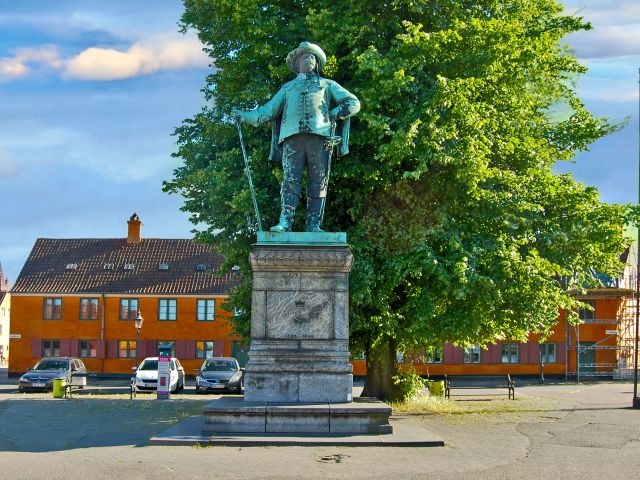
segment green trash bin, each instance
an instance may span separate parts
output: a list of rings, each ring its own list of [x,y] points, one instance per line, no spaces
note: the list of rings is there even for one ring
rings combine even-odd
[[[66,380],[64,379],[54,379],[53,382],[53,397],[56,398],[63,398],[65,395],[66,384]]]
[[[437,397],[444,397],[444,381],[429,381],[428,387],[429,389],[430,396]]]

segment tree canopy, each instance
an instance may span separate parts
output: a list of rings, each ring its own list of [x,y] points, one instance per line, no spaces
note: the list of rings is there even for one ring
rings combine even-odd
[[[617,276],[625,243],[622,226],[632,218],[631,207],[602,203],[596,190],[552,169],[557,162],[573,160],[575,154],[618,127],[592,115],[575,93],[575,81],[585,70],[562,41],[567,34],[591,28],[582,18],[566,14],[556,0],[392,0],[386,1],[334,0],[185,0],[182,29],[195,28],[214,66],[203,90],[208,104],[176,130],[180,165],[164,190],[185,196],[184,208],[199,227],[196,239],[215,244],[226,259],[224,270],[239,264],[240,286],[231,293],[229,302],[244,313],[237,317],[237,331],[248,336],[251,288],[248,254],[255,239],[256,226],[235,125],[227,118],[233,108],[250,109],[268,100],[291,75],[284,62],[287,53],[305,39],[321,45],[329,58],[322,75],[336,80],[359,97],[363,110],[352,120],[351,153],[334,161],[324,228],[347,233],[355,260],[351,275],[350,312],[352,351],[367,352],[371,370],[376,362],[386,364],[386,377],[394,372],[395,350],[410,351],[444,342],[481,345],[501,339],[525,340],[531,332],[547,334],[556,323],[559,309],[567,309],[571,320],[578,301],[571,291],[596,282],[594,271]],[[262,216],[269,226],[278,220],[280,168],[268,161],[270,131],[267,127],[244,129]],[[372,393],[392,398],[389,386]]]

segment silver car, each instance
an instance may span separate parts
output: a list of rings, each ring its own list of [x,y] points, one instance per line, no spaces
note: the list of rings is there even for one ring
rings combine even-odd
[[[196,379],[196,393],[228,391],[242,394],[242,387],[243,371],[235,358],[227,357],[208,357],[203,363],[200,369],[196,370],[197,374]]]
[[[86,378],[87,370],[81,359],[70,357],[44,357],[32,368],[26,373],[20,377],[18,387],[19,392],[51,391],[53,388],[53,379],[64,379],[68,385],[75,386],[82,388],[86,383]]]

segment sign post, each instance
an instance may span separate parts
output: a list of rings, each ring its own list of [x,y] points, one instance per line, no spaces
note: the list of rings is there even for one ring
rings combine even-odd
[[[171,358],[171,346],[159,345],[158,360],[158,368],[157,391],[157,400],[170,399],[170,388]]]

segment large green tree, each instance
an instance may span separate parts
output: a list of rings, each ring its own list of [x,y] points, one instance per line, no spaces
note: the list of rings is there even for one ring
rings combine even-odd
[[[565,14],[556,0],[342,0],[185,0],[182,29],[195,28],[214,65],[204,90],[208,106],[177,128],[178,158],[184,160],[164,190],[183,195],[199,240],[215,244],[226,259],[225,270],[237,264],[240,284],[230,295],[230,304],[246,313],[237,317],[237,332],[248,335],[252,275],[247,260],[257,230],[235,125],[227,119],[232,108],[250,109],[264,102],[292,77],[283,59],[303,39],[320,44],[329,56],[323,75],[334,79],[361,98],[362,110],[352,123],[351,154],[334,161],[325,224],[327,230],[347,232],[355,259],[351,276],[350,311],[352,351],[366,352],[369,371],[364,393],[390,399],[400,395],[393,381],[396,353],[449,342],[459,345],[484,344],[501,339],[524,340],[531,332],[548,333],[556,321],[559,307],[571,312],[577,304],[571,291],[594,282],[592,271],[616,275],[625,241],[622,226],[631,216],[630,208],[600,202],[597,191],[553,170],[555,162],[571,160],[576,153],[617,127],[589,113],[575,93],[575,81],[585,70],[561,41],[569,33],[590,28],[583,19]],[[267,127],[244,129],[262,216],[270,226],[278,221],[280,168],[267,160],[271,130]]]

